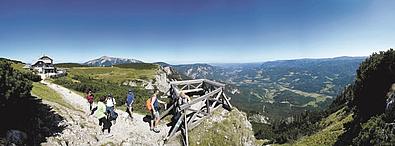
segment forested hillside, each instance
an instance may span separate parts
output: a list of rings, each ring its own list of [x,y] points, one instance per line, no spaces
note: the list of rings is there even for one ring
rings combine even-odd
[[[306,113],[296,117],[294,121],[284,121],[276,123],[270,127],[263,127],[259,132],[263,138],[271,139],[275,143],[286,143],[300,145],[392,145],[395,141],[394,112],[395,112],[393,104],[394,98],[394,88],[392,86],[395,82],[395,51],[391,49],[385,52],[375,53],[363,62],[358,69],[355,81],[344,90],[325,111],[310,114]]]
[[[20,64],[22,62],[5,59],[0,59],[0,113],[1,117],[0,132],[0,145],[16,144],[17,145],[38,145],[45,140],[45,137],[51,136],[62,130],[62,127],[58,127],[58,123],[63,119],[61,117],[52,112],[50,107],[44,104],[42,104],[40,100],[30,94],[32,87],[32,81],[39,81],[40,77],[32,74],[29,72],[21,72],[13,68],[14,64]]]
[[[228,83],[227,90],[233,98],[232,103],[236,105],[240,109],[246,112],[251,116],[258,114],[269,118],[275,120],[287,118],[299,113],[303,113],[306,110],[320,110],[324,109],[330,105],[336,95],[340,94],[344,87],[351,83],[355,78],[356,70],[365,57],[336,57],[338,58],[315,59],[307,59],[287,60],[273,61],[261,63],[229,64],[216,64],[217,66],[206,64],[175,65],[173,66],[177,71],[193,78],[206,78]]]

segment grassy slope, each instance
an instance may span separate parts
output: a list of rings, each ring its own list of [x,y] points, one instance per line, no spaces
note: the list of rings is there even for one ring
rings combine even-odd
[[[138,69],[128,68],[108,67],[74,67],[76,68],[71,68],[68,73],[72,76],[75,75],[85,75],[91,77],[95,79],[101,79],[105,81],[109,81],[115,83],[121,83],[128,80],[137,79],[153,79],[155,74],[156,74],[156,70],[154,69]]]
[[[19,71],[22,72],[26,73],[27,72],[32,72],[30,70],[22,68],[26,65],[19,63],[12,63],[11,65],[14,69]]]
[[[38,96],[38,98],[52,102],[57,103],[70,109],[75,109],[71,105],[63,100],[62,96],[55,91],[45,85],[41,83],[35,82],[33,82],[33,87],[32,91],[31,91],[33,95]]]
[[[146,67],[141,65],[137,68],[133,66],[129,66],[127,63],[126,66],[118,67],[73,67],[68,70],[68,76],[66,76],[66,79],[77,83],[81,81],[73,79],[72,80],[73,76],[83,76],[89,78],[95,79],[95,81],[101,82],[100,85],[102,88],[101,84],[105,84],[111,86],[106,82],[110,82],[118,85],[123,83],[123,82],[137,79],[150,80],[154,79],[157,72],[159,66],[155,65],[156,66],[150,66]],[[114,96],[116,91],[111,90],[112,92],[105,90],[99,92],[104,94],[112,93]],[[122,103],[116,107],[124,111],[126,108]],[[82,96],[85,96],[85,94],[81,92],[73,90],[74,89],[68,88],[71,90]],[[141,97],[137,93],[136,97],[140,99],[145,101],[146,96]],[[145,113],[146,109],[136,110],[138,112]],[[123,91],[121,96],[115,98],[123,98]],[[127,94],[127,88],[124,93]],[[114,88],[120,89],[118,86]],[[99,97],[97,92],[95,95]],[[136,104],[139,104],[137,100]],[[142,105],[146,103],[140,103]],[[53,79],[50,81],[54,81]]]
[[[283,144],[286,145],[298,145],[303,146],[308,145],[312,145],[329,146],[334,144],[338,138],[338,136],[339,136],[345,132],[344,129],[343,125],[346,123],[353,121],[352,114],[347,113],[344,109],[342,109],[338,111],[325,118],[320,122],[320,126],[325,127],[324,129],[312,135],[303,137],[295,142],[290,144]]]

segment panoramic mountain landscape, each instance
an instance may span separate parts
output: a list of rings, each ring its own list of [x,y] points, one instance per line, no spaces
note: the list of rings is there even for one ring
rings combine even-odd
[[[193,79],[206,78],[220,81],[226,83],[230,87],[226,90],[235,98],[231,101],[247,112],[255,113],[259,113],[268,117],[278,119],[290,117],[291,115],[300,113],[307,109],[325,109],[343,89],[355,79],[356,71],[358,67],[366,57],[336,57],[338,58],[286,60],[265,62],[264,63],[228,64],[217,65],[201,64],[176,65],[172,66],[179,72]]]
[[[312,144],[327,145],[342,145],[355,144],[360,145],[386,143],[392,143],[394,139],[390,125],[393,117],[389,111],[386,92],[390,92],[391,84],[395,81],[387,80],[394,74],[392,70],[395,60],[395,53],[392,49],[386,52],[381,52],[368,57],[342,57],[322,59],[306,59],[273,61],[256,64],[240,64],[216,65],[202,64],[172,65],[165,63],[133,63],[119,64],[115,62],[107,64],[108,67],[88,66],[77,63],[63,63],[54,65],[67,70],[67,76],[50,79],[40,83],[38,78],[29,71],[22,68],[24,63],[8,59],[2,59],[3,65],[2,70],[4,74],[9,63],[14,70],[8,70],[8,74],[12,72],[24,74],[24,78],[29,81],[24,89],[11,90],[2,96],[13,96],[22,97],[11,100],[23,100],[24,96],[30,96],[28,92],[23,95],[13,95],[20,91],[33,89],[31,93],[47,102],[52,106],[59,108],[59,104],[66,110],[75,110],[72,105],[60,97],[55,98],[46,96],[44,92],[55,92],[45,84],[54,84],[61,85],[82,95],[88,89],[92,89],[98,97],[111,93],[116,97],[117,103],[126,103],[123,94],[132,87],[137,97],[135,107],[138,113],[145,113],[144,97],[149,97],[148,91],[152,86],[166,93],[169,81],[207,78],[227,84],[225,92],[232,98],[231,103],[247,114],[229,113],[228,118],[233,119],[240,116],[245,120],[239,123],[251,123],[245,134],[256,136],[250,142],[257,144],[271,143],[284,144],[290,143],[298,145]],[[82,144],[77,140],[65,135],[55,140]],[[213,143],[217,141],[211,141],[205,137],[201,137],[193,142]],[[377,134],[366,133],[369,128],[379,129]],[[200,129],[195,129],[191,133],[199,133]],[[374,92],[378,94],[377,99],[372,97]],[[34,137],[31,132],[27,132],[28,137]],[[46,121],[47,125],[54,125],[50,121]],[[244,136],[242,135],[227,135],[233,137]],[[16,101],[5,100],[10,104]],[[7,123],[18,127],[22,126],[11,123]],[[53,138],[47,144],[54,143]],[[7,91],[8,86],[1,86]],[[177,75],[181,78],[170,78]],[[223,121],[217,124],[224,126]],[[5,109],[12,110],[8,105]],[[363,106],[369,106],[369,111]],[[56,115],[46,115],[55,118]],[[375,86],[366,86],[370,84],[375,84]],[[27,85],[33,81],[33,85]],[[59,123],[62,119],[56,119]],[[335,133],[327,133],[328,130]],[[36,143],[41,141],[30,141]],[[51,137],[51,133],[46,135]]]
[[[115,1],[97,0],[70,1],[66,0],[0,0],[0,137],[0,146],[178,146],[390,146],[395,145],[395,17],[395,1],[341,0],[208,0],[177,0],[163,1],[119,0]]]

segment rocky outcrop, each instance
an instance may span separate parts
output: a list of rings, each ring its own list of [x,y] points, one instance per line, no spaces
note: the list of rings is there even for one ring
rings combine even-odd
[[[257,141],[254,136],[251,123],[248,120],[246,114],[242,112],[235,108],[231,111],[220,108],[221,109],[216,110],[210,118],[206,119],[197,127],[191,130],[189,135],[190,139],[190,145],[195,146],[202,145],[200,146],[209,145],[213,146],[216,145],[220,146],[225,145],[236,145],[249,146],[258,145]]]
[[[155,81],[154,85],[156,86],[159,91],[163,92],[163,93],[168,91],[170,88],[169,80],[167,76],[167,73],[163,72],[155,76]]]
[[[257,123],[270,124],[269,121],[269,117],[264,116],[259,114],[254,114],[248,117],[249,121],[251,121]]]
[[[168,75],[172,75],[172,71],[171,71],[170,67],[164,67],[166,68],[161,68],[154,77],[154,79],[153,80],[149,80],[137,79],[124,81],[122,84],[123,85],[134,87],[140,87],[144,88],[148,90],[152,90],[156,88],[157,89],[161,92],[165,93],[166,92],[170,89],[170,83],[169,85],[170,80]]]
[[[26,141],[28,137],[26,133],[18,130],[9,130],[8,132],[7,130],[6,136],[6,140],[9,146],[10,145],[22,145],[26,144]]]

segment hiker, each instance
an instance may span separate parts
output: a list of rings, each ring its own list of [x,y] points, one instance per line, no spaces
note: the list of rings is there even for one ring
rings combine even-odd
[[[181,104],[188,103],[191,101],[191,100],[189,96],[184,93],[186,92],[181,91],[180,94],[181,99],[182,97],[182,101],[183,103]]]
[[[102,134],[104,134],[104,132],[107,128],[108,136],[113,136],[110,133],[111,129],[110,131],[111,124],[112,125],[108,118],[107,113],[105,102],[106,102],[106,98],[107,97],[103,96],[102,97],[101,96],[97,105],[97,109],[95,113],[95,115],[99,120],[99,126],[103,126],[102,130]]]
[[[115,108],[116,102],[112,95],[110,94],[108,94],[106,104],[106,109],[109,114],[109,121],[113,121],[115,125],[116,122],[116,119],[118,115],[115,111]]]
[[[150,130],[155,132],[158,133],[161,131],[155,128],[159,123],[160,119],[159,108],[159,103],[165,104],[165,109],[166,107],[166,103],[162,101],[158,100],[157,96],[158,96],[159,91],[157,89],[152,96],[147,101],[151,102],[149,103],[151,108],[150,107],[151,113],[151,117],[152,115],[151,121]]]
[[[91,90],[89,89],[87,93],[87,94],[86,98],[88,102],[90,105],[90,111],[92,111],[92,107],[94,99],[94,95],[93,95]]]
[[[178,97],[177,98],[177,102],[176,100],[178,107],[177,105],[176,111],[178,111],[174,113],[176,113],[172,118],[172,124],[176,124],[176,120],[177,122],[178,120],[181,116],[180,112],[178,112],[182,110],[179,107],[184,104],[189,103],[191,99],[190,98],[189,96],[184,93],[186,92],[180,91],[177,96],[176,93],[174,96]]]
[[[126,99],[126,108],[127,106],[126,112],[130,115],[128,116],[132,119],[130,120],[133,120],[133,116],[132,115],[133,111],[133,107],[134,99],[135,97],[133,92],[132,89],[129,89]]]

